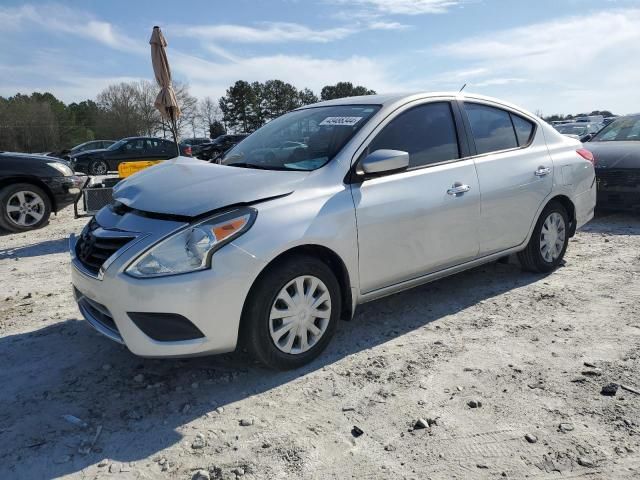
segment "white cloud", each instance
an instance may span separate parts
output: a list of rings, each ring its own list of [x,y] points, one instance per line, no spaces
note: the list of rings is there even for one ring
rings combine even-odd
[[[396,22],[377,21],[373,21],[367,26],[371,30],[404,30],[410,28],[410,26]]]
[[[446,12],[453,7],[461,4],[463,0],[338,0],[338,2],[352,5],[357,4],[374,9],[380,12],[391,14],[406,15],[438,14]]]
[[[226,24],[216,25],[185,26],[175,29],[175,34],[197,38],[204,40],[233,42],[238,43],[282,43],[292,41],[299,41],[325,43],[342,39],[354,33],[359,30],[351,27],[340,27],[316,30],[300,24],[280,22],[278,23],[265,23],[258,27]]]
[[[470,88],[487,89],[486,93],[498,96],[508,83],[517,98],[513,101],[528,102],[527,107],[533,110],[539,108],[549,112],[558,111],[557,105],[562,105],[568,112],[593,108],[609,108],[624,112],[633,107],[630,103],[639,101],[640,70],[633,64],[640,55],[640,9],[626,9],[588,14],[533,24],[523,27],[508,29],[435,47],[432,52],[444,58],[467,62],[470,71],[478,70],[482,73],[470,79]]]
[[[173,69],[178,79],[188,82],[193,94],[199,97],[209,96],[216,97],[223,95],[226,89],[238,79],[250,81],[264,81],[275,78],[291,83],[299,88],[310,88],[317,94],[324,85],[337,83],[339,81],[350,81],[355,84],[364,85],[378,91],[396,90],[393,80],[383,73],[390,70],[379,61],[360,56],[353,56],[339,60],[301,56],[279,55],[237,58],[232,62],[215,62],[179,52],[173,52],[171,60]]]
[[[34,27],[51,32],[85,38],[118,50],[133,52],[140,52],[147,49],[145,44],[134,40],[122,33],[110,23],[98,20],[91,16],[58,4],[52,4],[35,7],[29,4],[19,7],[0,7],[0,31],[17,30]]]

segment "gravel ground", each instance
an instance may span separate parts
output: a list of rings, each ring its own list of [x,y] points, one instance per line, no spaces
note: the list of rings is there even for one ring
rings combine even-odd
[[[321,358],[300,371],[280,373],[261,368],[241,353],[188,360],[144,360],[93,331],[80,317],[71,296],[66,248],[68,234],[79,231],[86,220],[74,220],[67,209],[41,231],[0,236],[0,479],[70,478],[165,479],[396,478],[436,479],[511,478],[640,479],[640,394],[619,388],[612,397],[600,393],[611,382],[640,390],[640,218],[621,215],[599,216],[571,240],[564,267],[547,276],[522,273],[516,264],[492,264],[360,307],[354,321],[342,322],[332,344]],[[79,418],[78,425],[64,418],[65,414]]]

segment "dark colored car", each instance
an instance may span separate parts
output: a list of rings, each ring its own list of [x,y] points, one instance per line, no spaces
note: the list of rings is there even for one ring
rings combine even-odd
[[[48,156],[52,156],[68,160],[72,157],[80,153],[92,150],[105,149],[117,142],[113,140],[92,140],[75,146],[70,149],[55,152],[51,152],[47,153]]]
[[[57,212],[74,202],[84,182],[83,178],[74,175],[72,170],[65,161],[46,156],[4,152],[0,152],[0,228],[14,232],[26,231],[42,227],[48,220],[51,212]]]
[[[192,156],[197,156],[201,150],[203,145],[212,143],[212,139],[204,137],[196,137],[192,138],[188,138],[181,140],[180,144],[185,146],[191,146],[192,150]]]
[[[246,138],[250,134],[226,134],[218,137],[209,144],[200,145],[200,151],[196,156],[200,159],[210,161],[216,160],[218,158],[223,154]]]
[[[74,170],[92,175],[104,175],[111,171],[117,171],[119,164],[125,162],[166,160],[178,156],[174,141],[151,137],[131,137],[120,140],[106,149],[89,151],[71,157],[70,165]],[[180,154],[184,156],[191,156],[191,147],[187,145],[180,145]]]
[[[640,114],[637,114],[618,118],[596,134],[586,146],[593,154],[596,162],[595,169],[598,186],[597,207],[604,210],[623,210],[640,211]]]

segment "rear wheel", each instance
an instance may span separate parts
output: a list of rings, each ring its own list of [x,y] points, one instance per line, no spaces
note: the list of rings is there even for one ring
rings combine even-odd
[[[98,176],[102,175],[106,175],[108,172],[108,167],[107,163],[103,160],[94,160],[90,163],[89,170],[90,175]]]
[[[553,271],[562,261],[568,245],[569,235],[569,218],[566,210],[559,202],[550,202],[542,212],[527,246],[518,256],[523,268],[530,271],[543,273]]]
[[[316,358],[327,346],[336,329],[341,309],[341,300],[339,283],[330,268],[322,262],[312,257],[304,256],[295,256],[271,268],[260,277],[250,292],[243,315],[243,335],[247,348],[254,357],[271,368],[282,370],[297,368]]]
[[[7,186],[0,190],[0,227],[13,232],[17,232],[26,231],[38,228],[44,225],[49,219],[51,211],[51,202],[48,195],[40,188],[31,184],[21,183]]]

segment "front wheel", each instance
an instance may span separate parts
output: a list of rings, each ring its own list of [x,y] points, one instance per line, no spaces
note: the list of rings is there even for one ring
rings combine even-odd
[[[569,221],[566,209],[559,202],[550,202],[542,212],[527,246],[523,251],[518,254],[520,262],[525,270],[542,273],[550,272],[556,268],[562,261],[568,245],[569,235],[568,231]]]
[[[31,184],[20,183],[4,187],[0,192],[0,227],[13,232],[19,232],[31,230],[38,228],[44,225],[49,219],[51,211],[51,202],[48,195],[40,188]]]
[[[316,358],[327,346],[336,329],[341,310],[340,286],[331,269],[321,261],[309,256],[295,256],[269,269],[259,278],[249,294],[243,314],[243,338],[250,353],[257,359],[271,368],[282,370],[297,368]]]

